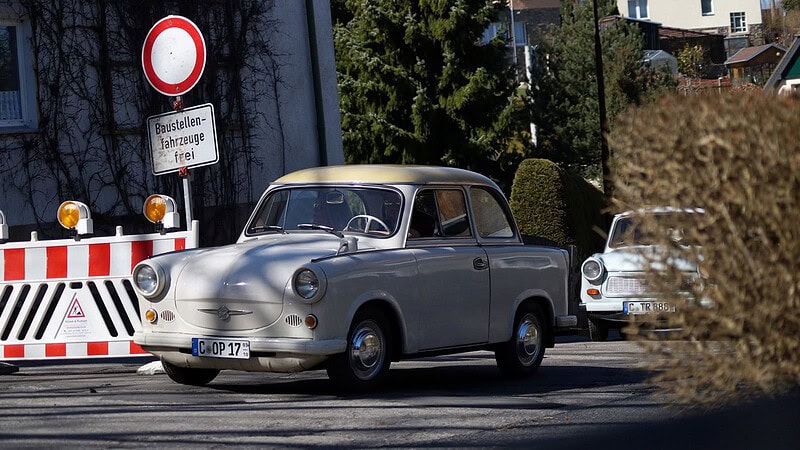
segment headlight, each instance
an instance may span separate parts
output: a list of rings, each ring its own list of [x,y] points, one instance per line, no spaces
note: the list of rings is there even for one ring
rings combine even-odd
[[[320,289],[320,281],[317,275],[312,270],[306,269],[302,269],[297,272],[294,278],[294,283],[293,283],[295,292],[303,298],[309,300],[316,296]]]
[[[157,297],[162,291],[166,283],[162,272],[149,264],[139,264],[134,268],[133,275],[134,284],[141,294],[148,298]]]
[[[594,258],[588,258],[583,264],[581,270],[583,275],[587,280],[591,281],[595,281],[601,278],[603,271],[603,267],[602,263],[598,260]]]

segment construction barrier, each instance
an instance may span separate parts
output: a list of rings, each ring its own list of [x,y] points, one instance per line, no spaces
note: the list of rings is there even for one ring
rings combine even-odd
[[[121,227],[117,228],[117,236],[92,238],[38,241],[34,234],[31,241],[0,244],[0,361],[115,357],[131,357],[147,355],[131,338],[141,325],[138,299],[131,282],[132,269],[140,261],[154,255],[198,246],[198,222],[194,221],[192,231],[175,232],[164,234],[122,235]]]

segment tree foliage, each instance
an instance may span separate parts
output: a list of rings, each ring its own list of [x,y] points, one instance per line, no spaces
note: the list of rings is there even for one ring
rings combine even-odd
[[[491,174],[502,164],[504,150],[509,146],[515,130],[526,127],[525,104],[516,92],[513,68],[506,54],[506,43],[497,38],[484,45],[481,41],[484,30],[504,5],[490,0],[345,0],[342,15],[353,15],[350,20],[338,20],[334,29],[345,157],[348,162],[432,164],[465,167]],[[337,6],[341,11],[342,1]]]
[[[552,160],[570,169],[591,175],[599,172],[601,140],[600,134],[598,98],[594,52],[594,17],[591,2],[573,1],[562,2],[560,26],[552,27],[538,44],[531,94],[533,101],[533,117],[539,131],[539,142],[535,155]],[[603,22],[601,33],[607,112],[609,123],[631,104],[638,104],[654,96],[657,91],[675,88],[670,76],[665,73],[642,69],[643,51],[641,34],[636,26],[623,21]],[[616,2],[609,0],[598,0],[598,14],[602,17],[616,13]]]

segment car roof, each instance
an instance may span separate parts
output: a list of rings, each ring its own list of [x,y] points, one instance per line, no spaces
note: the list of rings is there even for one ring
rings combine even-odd
[[[290,173],[277,179],[273,184],[330,184],[343,183],[388,184],[458,184],[491,186],[497,188],[496,184],[486,176],[467,170],[455,168],[432,166],[355,164],[353,165],[325,166],[305,169]]]
[[[679,207],[663,206],[657,207],[650,207],[627,211],[617,214],[618,217],[625,217],[638,215],[653,214],[674,213],[678,212],[703,214],[705,213],[704,209],[700,208]]]

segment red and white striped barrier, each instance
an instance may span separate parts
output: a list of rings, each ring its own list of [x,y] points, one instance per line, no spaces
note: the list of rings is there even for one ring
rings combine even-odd
[[[117,236],[46,241],[14,242],[0,245],[0,360],[68,359],[139,356],[148,354],[132,341],[132,336],[141,326],[138,299],[130,280],[132,269],[139,261],[156,254],[198,247],[198,228],[196,220],[191,231],[124,236],[119,228]]]

